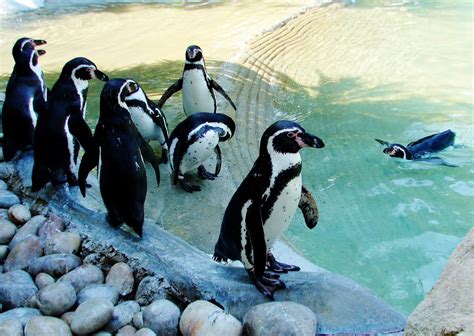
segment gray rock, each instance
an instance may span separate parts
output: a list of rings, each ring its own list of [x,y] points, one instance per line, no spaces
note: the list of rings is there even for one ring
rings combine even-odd
[[[0,335],[11,336],[23,336],[23,328],[19,320],[11,319],[9,320],[3,321],[0,325]]]
[[[123,327],[115,334],[118,336],[133,336],[136,334],[136,330],[133,326],[129,325]]]
[[[8,251],[8,246],[6,245],[0,245],[0,262],[4,262],[2,261],[6,258]]]
[[[7,244],[11,241],[17,230],[17,229],[16,225],[12,223],[8,220],[0,220],[0,244]]]
[[[104,331],[100,331],[91,335],[94,336],[112,336],[113,334],[109,332]]]
[[[142,329],[143,327],[143,311],[138,311],[133,317],[132,322],[133,326],[137,329]]]
[[[10,309],[25,306],[29,299],[38,292],[38,290],[31,277],[27,272],[20,270],[16,270],[4,274],[0,274],[0,301],[3,305],[3,309]]]
[[[66,254],[62,253],[60,254],[56,254],[44,256],[39,258],[35,260],[30,264],[27,271],[35,277],[38,273],[46,273],[54,277],[58,277],[74,270],[80,266],[81,262],[80,258],[75,255],[71,254]]]
[[[42,256],[43,252],[43,248],[42,248],[38,237],[34,236],[29,236],[17,244],[11,251],[8,255],[6,259],[4,265],[4,269],[6,273],[13,270],[22,270],[27,268],[31,262],[38,258]]]
[[[405,330],[405,335],[409,336],[416,335],[474,335],[474,292],[473,288],[474,280],[474,228],[471,228],[463,240],[457,247],[450,257],[440,277],[426,297],[416,308],[409,317]]]
[[[143,318],[144,326],[150,329],[158,335],[161,336],[174,336],[178,334],[178,326],[180,315],[180,311],[178,307],[172,302],[168,300],[158,300],[153,302],[149,305],[143,310]]]
[[[147,276],[142,280],[138,286],[135,296],[135,300],[142,306],[147,305],[156,300],[163,299],[167,299],[167,292],[171,286],[167,280],[162,277],[154,276]]]
[[[35,278],[35,283],[39,290],[40,289],[41,289],[48,285],[55,283],[55,279],[50,275],[46,273],[38,273]]]
[[[9,208],[14,205],[20,203],[18,196],[11,192],[6,190],[0,190],[0,207],[3,208]]]
[[[2,162],[1,164],[0,162],[0,179],[4,180],[8,180],[15,172],[15,168],[13,164],[11,163]],[[3,152],[2,150],[2,154],[3,156]]]
[[[225,313],[223,309],[207,301],[201,300],[193,302],[186,307],[180,319],[179,325],[181,333],[185,336],[212,335],[240,336],[242,333],[242,326],[241,322],[231,315]]]
[[[307,307],[297,303],[285,301],[287,302],[271,302],[257,305],[250,309],[244,317],[244,329],[246,334],[250,336],[258,335],[261,336],[314,336],[317,330],[317,322],[316,317],[312,310]]]
[[[104,330],[114,333],[115,332],[126,325],[132,322],[132,320],[135,314],[140,311],[140,306],[134,301],[126,301],[114,307],[111,321],[105,326]]]
[[[59,232],[63,232],[65,229],[65,225],[63,219],[53,214],[50,214],[48,219],[41,226],[38,231],[38,235],[40,238],[42,242],[46,242],[50,240],[51,236]]]
[[[13,308],[15,309],[8,310],[8,311],[1,314],[0,315],[0,324],[8,320],[15,320],[20,322],[23,328],[26,324],[27,324],[30,319],[36,316],[40,316],[41,314],[39,310],[38,309],[30,308]]]
[[[59,232],[52,235],[49,240],[45,242],[44,252],[46,255],[60,253],[65,253],[74,254],[78,252],[80,247],[81,241],[80,235],[76,233],[72,232]]]
[[[73,316],[72,315],[71,328],[72,332],[80,335],[93,333],[99,330],[111,320],[114,306],[110,301],[101,299],[91,299],[81,304],[76,310]]]
[[[119,294],[116,288],[110,285],[104,284],[94,284],[88,286],[84,288],[78,293],[77,298],[77,303],[80,304],[93,298],[98,298],[102,299],[107,300],[113,303],[114,305],[117,304],[119,298]]]
[[[9,217],[11,221],[18,225],[22,225],[31,219],[31,213],[29,209],[25,206],[21,204],[16,204],[12,206],[11,206],[8,211]]]
[[[101,269],[94,265],[87,264],[76,268],[68,273],[62,276],[58,281],[69,281],[73,286],[76,290],[78,292],[87,286],[94,284],[102,284],[104,281],[104,277]]]
[[[55,316],[59,316],[66,312],[71,308],[72,308],[76,301],[76,293],[74,287],[69,283],[64,281],[51,284],[45,287],[39,291],[37,295],[39,306],[39,308],[44,315]]]
[[[61,316],[60,318],[67,324],[70,326],[71,325],[73,316],[75,312],[71,311],[69,312],[67,312],[62,315]]]
[[[5,181],[1,180],[0,181],[0,190],[7,190],[8,188],[8,186]]]
[[[134,282],[133,271],[130,266],[122,262],[120,262],[113,265],[108,273],[106,278],[105,283],[113,286],[119,291],[120,295],[124,296],[132,292],[134,286]]]
[[[46,316],[37,316],[39,317],[34,317],[26,324],[25,329],[25,336],[73,336],[69,327],[65,322],[58,318]]]
[[[0,219],[7,220],[8,220],[8,209],[0,208]]]
[[[40,226],[44,223],[46,217],[42,216],[36,216],[32,218],[29,221],[19,229],[9,244],[9,247],[11,251],[16,245],[17,244],[26,238],[30,236],[36,236],[37,233]]]
[[[140,328],[135,334],[135,336],[156,336],[156,332],[155,334],[151,329],[147,328]]]

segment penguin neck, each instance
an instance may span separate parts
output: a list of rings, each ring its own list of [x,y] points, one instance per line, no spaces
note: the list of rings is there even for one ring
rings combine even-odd
[[[185,63],[184,70],[188,70],[199,69],[205,72],[206,72],[205,64],[203,59],[200,60],[196,62],[192,62],[186,61]]]
[[[276,151],[273,146],[271,141],[269,141],[266,147],[266,153],[272,165],[272,171],[275,173],[282,171],[297,165],[301,165],[301,156],[299,152],[293,153]]]

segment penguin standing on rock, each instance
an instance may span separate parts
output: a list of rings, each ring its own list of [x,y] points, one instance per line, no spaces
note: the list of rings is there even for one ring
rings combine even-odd
[[[37,114],[43,113],[47,106],[48,92],[39,62],[39,56],[47,53],[43,50],[35,48],[47,43],[43,40],[36,40],[29,38],[21,38],[15,44],[12,50],[13,57],[15,61],[15,65],[7,85],[2,114],[2,122],[4,135],[3,144],[3,152],[5,160],[9,161],[14,158],[18,151],[25,151],[32,148],[34,137],[34,130],[36,126],[37,118]]]
[[[129,109],[126,103],[127,98],[140,90],[137,83],[130,79],[113,79],[106,83],[102,91],[100,101],[100,116],[93,136],[97,147],[85,151],[79,169],[79,187],[84,197],[86,190],[86,178],[90,171],[99,164],[99,154],[100,156],[100,190],[107,212],[107,221],[116,228],[124,222],[129,226],[141,237],[144,218],[144,205],[147,189],[147,180],[144,159],[151,163],[155,171],[158,186],[160,179],[159,167],[151,147],[142,137],[132,121]]]
[[[218,241],[215,246],[214,257],[215,261],[240,260],[259,291],[272,300],[276,290],[285,288],[285,285],[274,272],[281,273],[301,270],[296,266],[283,264],[277,261],[270,251],[271,247],[289,225],[298,206],[302,210],[306,224],[311,229],[317,224],[318,213],[314,199],[307,189],[302,185],[301,171],[302,165],[299,150],[304,147],[323,148],[325,143],[317,137],[306,132],[299,124],[289,121],[278,121],[269,127],[264,133],[261,140],[259,156],[249,173],[240,185],[231,199],[225,212]]]
[[[214,152],[218,154],[217,158],[218,160],[216,170],[220,170],[221,164],[221,152],[218,143],[225,141],[231,138],[235,131],[235,124],[233,120],[226,115],[218,113],[208,113],[202,112],[191,115],[175,127],[169,138],[170,150],[170,162],[173,173],[173,185],[179,181],[183,189],[188,192],[201,191],[200,187],[191,184],[185,180],[184,174],[198,168],[198,176],[202,179],[214,180],[218,175],[207,172],[203,164]]]
[[[149,99],[143,89],[139,87],[138,91],[125,98],[133,121],[142,136],[146,141],[157,140],[160,142],[162,149],[160,163],[164,163],[168,162],[168,148],[167,144],[169,136],[167,122],[165,116],[155,103]]]
[[[105,81],[109,78],[103,73],[88,59],[79,57],[67,62],[64,66],[58,80],[52,88],[47,110],[39,116],[34,138],[34,163],[32,177],[32,191],[39,191],[46,183],[51,182],[56,185],[68,182],[70,186],[78,185],[74,170],[79,148],[78,143],[75,147],[75,142],[80,143],[86,150],[94,146],[92,134],[87,124],[83,118],[83,114],[85,110],[88,81],[95,78]]]

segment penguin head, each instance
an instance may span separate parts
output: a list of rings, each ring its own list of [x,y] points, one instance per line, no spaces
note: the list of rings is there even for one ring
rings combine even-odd
[[[65,64],[63,68],[61,73],[60,78],[64,80],[71,79],[75,82],[77,81],[84,82],[88,81],[92,79],[98,79],[102,81],[108,81],[108,76],[99,70],[93,62],[86,58],[82,57],[78,57],[71,60]]]
[[[29,38],[20,38],[14,45],[12,50],[12,54],[17,65],[22,66],[28,67],[32,68],[38,66],[38,57],[46,53],[46,51],[41,49],[36,49],[36,47],[47,43],[46,41],[42,40],[36,40]]]
[[[391,144],[382,151],[392,157],[402,158],[403,159],[410,160],[412,159],[412,155],[410,151],[407,148],[400,144]]]
[[[260,153],[270,152],[287,153],[297,153],[301,148],[306,147],[321,148],[325,146],[323,141],[319,138],[311,134],[306,132],[304,128],[297,123],[292,121],[281,120],[274,123],[266,130],[262,136],[260,148]]]
[[[101,116],[106,116],[110,113],[117,117],[117,110],[125,110],[126,115],[130,116],[129,110],[126,102],[127,98],[137,92],[140,88],[137,82],[131,79],[124,79],[118,78],[109,80],[104,86],[101,93],[100,104],[100,110]]]
[[[191,62],[194,63],[203,60],[202,50],[199,46],[195,45],[192,45],[188,47],[185,54],[186,60],[187,62]]]
[[[151,107],[149,102],[150,102],[146,94],[139,84],[136,81],[135,83],[137,86],[137,90],[131,94],[125,97],[125,101],[129,108],[138,108],[142,110],[145,109],[148,111],[145,111],[152,115],[156,113],[155,112],[152,107]]]

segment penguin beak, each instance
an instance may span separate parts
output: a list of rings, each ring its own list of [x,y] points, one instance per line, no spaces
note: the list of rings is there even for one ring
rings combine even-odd
[[[44,40],[34,40],[32,41],[35,47],[38,46],[43,45],[48,43]]]
[[[38,49],[37,52],[39,56],[46,54],[46,51],[41,49]]]
[[[95,71],[94,69],[94,74],[96,78],[102,81],[106,81],[105,82],[109,80],[108,76],[99,70],[97,68]]]
[[[302,147],[304,147],[323,148],[325,145],[323,141],[319,138],[311,134],[307,133],[301,133],[300,136],[296,137],[296,140],[298,144]]]

